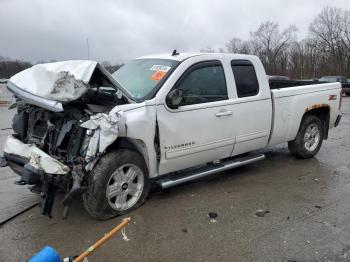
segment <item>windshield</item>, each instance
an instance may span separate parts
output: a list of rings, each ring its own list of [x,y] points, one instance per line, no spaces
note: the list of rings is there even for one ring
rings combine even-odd
[[[116,71],[112,75],[124,89],[125,89],[135,98],[139,100],[144,98],[155,90],[168,73],[169,75],[179,62],[174,60],[162,59],[137,59],[129,62]]]

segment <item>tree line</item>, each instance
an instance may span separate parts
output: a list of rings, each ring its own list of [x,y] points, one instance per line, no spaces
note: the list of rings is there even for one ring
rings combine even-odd
[[[32,66],[33,65],[29,62],[18,60],[12,60],[8,58],[5,58],[0,56],[0,78],[6,78],[4,79],[10,78],[10,77],[18,72],[23,70]]]
[[[267,74],[274,75],[283,75],[295,79],[308,79],[317,78],[327,75],[342,75],[350,78],[350,10],[334,7],[325,7],[314,19],[309,26],[309,32],[306,38],[297,41],[297,29],[294,25],[281,30],[278,23],[270,21],[263,22],[255,31],[250,32],[250,37],[245,40],[235,37],[228,41],[225,46],[216,50],[208,46],[200,51],[205,52],[224,52],[250,54],[257,55],[261,60],[265,67]],[[9,59],[0,56],[0,78],[8,78],[20,71],[32,66],[30,62]],[[108,71],[113,72],[119,68],[121,64],[112,65],[109,61],[101,63]]]
[[[244,40],[234,37],[226,43],[225,47],[219,48],[218,52],[223,52],[249,54],[257,55],[261,60],[265,67],[267,74],[274,75],[283,75],[295,79],[312,79],[327,75],[342,75],[350,78],[350,11],[335,7],[325,7],[314,19],[309,26],[309,32],[306,38],[299,41],[297,39],[297,29],[294,25],[281,30],[278,23],[267,21],[260,24],[256,31],[250,32],[249,39]],[[200,50],[204,52],[216,52],[210,46]]]

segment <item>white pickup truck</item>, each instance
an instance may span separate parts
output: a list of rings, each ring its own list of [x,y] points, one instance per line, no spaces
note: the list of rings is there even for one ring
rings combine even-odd
[[[20,177],[18,184],[32,184],[32,191],[42,194],[42,214],[50,215],[56,191],[60,190],[66,193],[62,203],[67,207],[74,196],[82,195],[84,205],[89,214],[98,219],[105,219],[128,212],[140,206],[145,200],[150,190],[151,182],[166,188],[218,172],[264,159],[264,155],[255,151],[264,147],[287,142],[291,153],[300,158],[311,158],[318,152],[323,140],[327,138],[329,128],[337,126],[341,117],[341,83],[317,84],[285,80],[277,89],[271,89],[263,65],[256,56],[233,54],[180,54],[175,51],[171,54],[146,56],[131,61],[111,75],[95,61],[70,61],[37,65],[13,76],[7,83],[8,89],[15,95],[17,111],[13,121],[14,134],[8,137],[1,162],[1,166],[10,166]]]

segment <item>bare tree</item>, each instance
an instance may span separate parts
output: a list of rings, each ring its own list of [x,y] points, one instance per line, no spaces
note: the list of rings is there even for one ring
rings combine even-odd
[[[268,21],[263,23],[254,31],[250,33],[250,37],[246,40],[234,37],[226,43],[226,52],[253,54],[259,56],[265,67],[268,74],[281,74],[286,75],[292,78],[316,78],[326,75],[342,75],[350,77],[350,10],[346,10],[334,7],[325,7],[315,18],[309,27],[309,35],[301,41],[297,41],[296,37],[297,27],[291,26],[282,31],[280,29],[278,23]]]
[[[335,74],[350,74],[350,28],[350,24],[349,11],[334,7],[326,7],[321,12],[313,21],[310,25],[309,29],[310,31],[310,35],[317,43],[317,47],[325,62],[330,63],[330,73]]]
[[[296,38],[296,32],[297,30],[295,26],[291,26],[281,32],[278,24],[270,21],[262,23],[256,31],[250,33],[251,38],[249,40],[251,48],[252,53],[259,56],[265,66],[267,71],[279,73],[283,73],[284,70],[281,70],[278,65],[278,63],[282,64],[286,64],[286,57],[285,53]]]
[[[240,51],[243,41],[240,39],[235,37],[230,40],[229,41],[226,45],[226,48],[227,52],[232,53],[240,53]]]

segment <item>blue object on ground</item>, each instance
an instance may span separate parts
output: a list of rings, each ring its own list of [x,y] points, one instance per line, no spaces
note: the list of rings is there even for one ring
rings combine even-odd
[[[29,262],[60,262],[61,260],[56,250],[49,246],[45,246],[42,250],[35,254],[32,258],[27,261]]]

